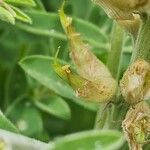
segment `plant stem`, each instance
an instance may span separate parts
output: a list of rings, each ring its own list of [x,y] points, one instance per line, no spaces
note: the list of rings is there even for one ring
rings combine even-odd
[[[111,50],[108,56],[108,60],[107,64],[108,68],[110,71],[113,77],[118,80],[119,71],[118,71],[120,67],[120,63],[122,54],[122,48],[123,42],[124,32],[122,28],[121,26],[120,28],[119,24],[118,26],[116,22],[114,22],[113,30],[112,34],[111,45]]]
[[[137,39],[136,43],[135,48],[132,55],[131,62],[133,62],[137,60],[138,59],[143,59],[149,62],[150,64],[150,16],[144,16],[143,18],[143,22],[140,29]]]
[[[132,54],[131,63],[132,63],[138,59],[143,59],[149,62],[150,64],[150,17],[148,16],[143,16],[143,22],[139,31],[135,45],[135,48]],[[113,111],[114,109],[113,115],[112,122],[110,122],[110,128],[114,128],[114,126],[118,130],[121,125],[122,120],[123,120],[125,115],[127,111],[129,106],[127,104],[123,103],[121,96],[120,95],[116,98],[118,103],[118,104],[113,106]]]
[[[111,50],[108,57],[108,61],[107,65],[113,77],[118,81],[120,72],[120,65],[122,53],[122,49],[124,33],[123,29],[115,22],[113,28],[111,44]],[[98,111],[95,123],[95,128],[97,129],[101,129],[105,126],[109,127],[111,125],[109,125],[112,121],[111,119],[113,118],[112,111],[114,111],[115,107],[114,109],[115,106],[113,106],[108,109],[107,108],[109,104],[100,104],[100,107]],[[114,100],[116,97],[115,95]]]

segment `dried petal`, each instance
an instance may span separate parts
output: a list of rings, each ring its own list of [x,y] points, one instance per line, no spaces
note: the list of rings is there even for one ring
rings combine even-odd
[[[150,98],[149,94],[150,86],[150,64],[144,60],[138,60],[132,64],[127,70],[124,75],[120,83],[121,91],[121,92],[124,97],[126,101],[132,105],[133,105],[143,100],[145,99],[143,98]]]
[[[145,102],[143,101],[134,106],[134,108],[130,108],[130,109],[127,114],[125,119],[122,124],[123,129],[127,140],[128,140],[130,147],[130,149],[135,150],[142,150],[142,148],[143,144],[149,139],[147,139],[150,134],[150,108],[148,104]]]

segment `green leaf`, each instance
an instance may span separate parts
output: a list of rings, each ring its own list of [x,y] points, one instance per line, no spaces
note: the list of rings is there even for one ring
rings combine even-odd
[[[9,11],[4,8],[0,6],[0,19],[4,21],[8,22],[12,24],[15,24],[15,20],[13,16]]]
[[[7,119],[1,111],[0,112],[0,129],[3,129],[17,133],[18,133],[18,129]]]
[[[16,125],[23,134],[26,135],[30,136],[41,132],[43,128],[43,125],[41,116],[38,110],[33,106],[32,105],[30,102],[25,102],[27,103],[21,103],[16,106],[11,112],[11,114],[9,114],[9,119],[10,117],[12,121],[15,122]]]
[[[48,148],[48,144],[43,142],[41,142],[37,140],[23,136],[18,134],[14,134],[14,133],[3,130],[0,130],[0,144],[3,144],[4,149],[7,150],[5,149],[14,150],[41,150],[46,149]]]
[[[55,143],[55,147],[54,150],[67,150],[65,149],[71,150],[75,150],[79,149],[86,150],[115,150],[120,148],[124,142],[124,140],[122,135],[120,132],[111,130],[106,130],[101,131],[97,130],[92,130],[94,131],[87,131],[79,133],[71,134],[73,135],[68,135],[64,137],[56,139]]]
[[[8,101],[8,103],[22,95],[27,91],[27,86],[28,88],[26,77],[23,71],[20,66],[16,64],[17,65],[14,65],[8,73],[7,76],[6,81],[7,81],[5,85],[5,101]]]
[[[34,102],[37,107],[43,111],[44,111],[50,114],[59,117],[57,118],[68,119],[71,117],[71,112],[69,107],[67,103],[61,98],[57,96],[49,96],[51,97],[43,98],[44,99],[37,101],[36,99]]]
[[[45,9],[44,2],[43,4],[42,0],[35,0],[36,6],[36,10],[45,11],[47,11]]]
[[[25,71],[27,73],[42,84],[43,85],[45,86],[56,93],[57,94],[63,97],[68,98],[72,100],[76,103],[83,106],[88,109],[95,111],[97,110],[96,104],[86,102],[82,101],[78,98],[76,97],[74,92],[71,87],[67,84],[57,76],[58,75],[54,72],[52,64],[53,64],[53,58],[44,56],[31,56],[25,58],[20,61],[20,65]]]
[[[64,33],[60,23],[58,15],[53,13],[49,13],[36,11],[31,11],[26,13],[31,17],[33,23],[34,24],[30,25],[23,24],[18,22],[16,26],[28,32],[29,32],[43,36],[54,37],[62,40],[66,40],[67,39]],[[73,21],[73,23],[76,29],[76,31],[80,33],[84,40],[88,41],[92,46],[102,48],[102,47],[106,49],[108,48],[107,41],[108,43],[108,40],[98,27],[91,23],[80,19],[74,18]]]
[[[5,0],[5,2],[12,4],[23,6],[36,6],[36,2],[35,4],[34,0]]]
[[[80,0],[76,0],[71,2],[72,3],[73,15],[75,16],[79,16],[81,19],[81,17],[87,19],[89,14],[87,13],[91,12],[91,10],[93,6],[90,0],[83,0],[85,1]]]
[[[21,21],[26,22],[31,24],[32,22],[31,18],[18,8],[13,6],[10,7],[15,11],[16,15],[15,18]]]

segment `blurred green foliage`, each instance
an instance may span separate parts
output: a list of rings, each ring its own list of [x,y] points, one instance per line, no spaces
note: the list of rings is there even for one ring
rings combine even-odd
[[[21,134],[47,142],[59,136],[81,131],[93,129],[97,108],[97,104],[93,104],[76,98],[71,88],[56,75],[51,65],[54,56],[58,47],[60,47],[59,59],[64,63],[71,63],[70,61],[67,40],[60,23],[58,15],[58,10],[62,2],[59,0],[35,0],[35,3],[31,0],[22,1],[22,3],[16,0],[5,0],[10,4],[14,4],[15,10],[19,13],[15,25],[10,24],[11,20],[6,22],[4,21],[0,21],[0,107],[2,111],[12,122],[19,130]],[[112,20],[107,17],[104,11],[89,0],[69,0],[65,8],[66,13],[73,17],[73,24],[76,30],[81,33],[83,39],[90,44],[95,55],[105,63],[107,63],[107,57],[110,49],[111,33],[113,23]],[[123,58],[121,64],[121,72],[123,73],[127,67],[130,59],[132,49],[131,40],[126,33],[125,37]],[[61,150],[63,146],[58,146],[58,150]],[[11,125],[13,130],[14,127]]]

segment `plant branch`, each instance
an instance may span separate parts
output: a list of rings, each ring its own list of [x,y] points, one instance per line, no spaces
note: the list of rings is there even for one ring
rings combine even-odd
[[[118,80],[119,71],[121,59],[122,53],[122,47],[123,43],[124,31],[122,27],[116,24],[118,23],[114,22],[113,30],[112,34],[111,43],[111,48],[110,52],[108,56],[108,60],[107,64],[108,68],[110,71],[113,77]]]
[[[123,52],[122,49],[124,33],[124,31],[115,21],[113,28],[111,43],[111,49],[108,57],[108,61],[107,65],[113,77],[118,81],[120,72],[120,65],[122,53]],[[109,103],[105,104],[100,104],[100,107],[98,111],[95,123],[95,128],[97,129],[101,129],[105,127],[103,126],[107,126],[109,128],[111,121],[112,123],[113,116],[112,112],[113,112],[115,108],[114,107],[116,106],[112,106],[108,108],[109,104]],[[116,97],[115,95],[113,99],[116,99]]]
[[[150,64],[150,16],[143,16],[143,22],[140,29],[137,39],[136,43],[135,48],[132,55],[131,62],[133,62],[137,60],[138,59],[143,59],[149,62]]]

